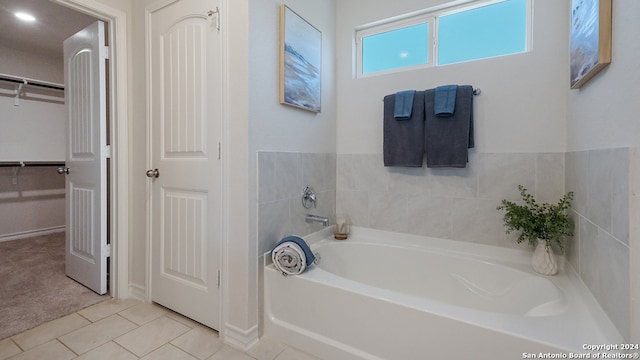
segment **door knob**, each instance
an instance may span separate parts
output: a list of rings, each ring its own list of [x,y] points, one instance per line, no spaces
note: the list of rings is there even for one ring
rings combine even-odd
[[[61,167],[57,169],[57,173],[62,175],[63,174],[69,174],[70,170],[70,168],[66,167]]]
[[[151,169],[146,171],[146,176],[150,178],[158,178],[159,176],[159,170],[157,169]]]

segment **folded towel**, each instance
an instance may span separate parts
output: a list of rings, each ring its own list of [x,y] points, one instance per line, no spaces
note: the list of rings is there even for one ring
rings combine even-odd
[[[447,85],[441,86],[435,88],[434,112],[435,116],[440,117],[450,117],[454,115],[455,109],[457,89],[459,87],[456,85]]]
[[[466,86],[458,86],[456,97],[456,110],[453,116],[446,118],[436,117],[434,113],[435,89],[425,90],[425,145],[428,168],[448,167],[465,168],[468,161],[468,148],[474,148],[473,121],[473,87],[464,85]]]
[[[315,256],[311,251],[309,247],[303,239],[297,236],[287,236],[277,243],[272,252],[272,260],[275,268],[280,271],[283,275],[297,275],[303,273],[307,267],[315,261]]]
[[[394,115],[395,120],[408,120],[411,118],[414,100],[415,90],[410,90],[406,91],[397,92],[395,96]]]
[[[395,105],[397,94],[388,95],[384,97],[383,138],[383,148],[384,166],[420,167],[423,165],[424,151],[424,91],[416,91],[413,99],[413,103],[411,115],[409,119],[402,121],[397,121],[394,116]]]

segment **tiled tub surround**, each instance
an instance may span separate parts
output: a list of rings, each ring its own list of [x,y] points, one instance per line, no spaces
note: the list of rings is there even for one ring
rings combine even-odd
[[[468,167],[463,169],[393,168],[384,168],[381,154],[341,154],[337,156],[337,216],[348,216],[353,225],[383,230],[509,247],[521,246],[514,243],[515,235],[506,235],[503,226],[503,214],[496,209],[501,199],[520,200],[517,185],[522,184],[541,201],[557,201],[564,193],[564,153],[481,153],[471,152]]]
[[[336,192],[336,154],[297,153],[291,152],[258,152],[258,254],[263,254],[271,250],[283,236],[294,234],[304,236],[322,229],[323,225],[316,223],[310,224],[305,222],[305,214],[313,214],[329,218],[331,224],[335,224]],[[302,206],[301,197],[303,189],[307,184],[314,189],[317,200],[317,207],[308,209]]]
[[[634,154],[630,148],[607,149],[569,152],[565,154],[565,187],[567,191],[574,191],[575,197],[572,208],[572,214],[576,224],[574,239],[568,242],[567,257],[597,300],[621,333],[628,340],[630,333],[630,251],[629,234],[631,183],[632,174],[630,165]]]
[[[629,339],[630,297],[629,231],[632,152],[628,147],[563,153],[484,153],[470,152],[470,161],[466,169],[384,168],[381,154],[313,154],[270,152],[258,152],[258,228],[259,254],[265,254],[283,236],[293,233],[305,235],[321,229],[321,224],[305,224],[304,216],[307,212],[301,205],[300,194],[305,183],[314,186],[318,197],[318,207],[313,213],[331,218],[333,223],[336,216],[349,218],[355,226],[499,246],[526,248],[515,243],[516,234],[505,235],[501,212],[495,210],[501,199],[520,200],[517,185],[522,184],[542,202],[555,202],[567,191],[575,192],[572,214],[576,224],[574,238],[567,241],[566,257],[623,336]]]

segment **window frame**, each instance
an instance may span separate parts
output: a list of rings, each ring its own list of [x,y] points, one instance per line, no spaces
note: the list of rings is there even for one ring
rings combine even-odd
[[[369,76],[372,74],[386,74],[401,71],[420,69],[430,67],[434,60],[432,46],[428,50],[427,64],[422,64],[399,68],[374,72],[363,74],[363,38],[405,28],[416,25],[426,23],[428,24],[428,44],[432,44],[432,37],[434,28],[433,17],[427,14],[424,15],[414,16],[400,20],[393,21],[356,31],[356,42],[357,46],[356,61],[356,70],[359,78]]]
[[[354,30],[355,56],[355,72],[356,78],[362,78],[435,67],[453,65],[471,61],[475,61],[530,52],[532,47],[533,0],[526,0],[526,20],[525,49],[521,52],[500,55],[441,65],[437,64],[438,54],[438,21],[440,17],[454,14],[500,3],[509,0],[468,0],[464,1],[453,1],[452,3],[430,8],[358,27]],[[427,64],[422,64],[363,74],[363,38],[423,23],[428,23],[428,53]]]

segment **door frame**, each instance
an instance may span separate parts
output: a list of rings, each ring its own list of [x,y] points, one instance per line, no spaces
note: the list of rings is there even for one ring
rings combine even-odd
[[[128,204],[129,190],[129,142],[128,91],[127,14],[95,0],[51,0],[55,3],[92,16],[108,24],[109,52],[108,78],[109,88],[108,96],[110,117],[106,120],[110,123],[111,153],[109,188],[110,194],[110,216],[111,222],[109,226],[111,237],[110,275],[109,284],[111,296],[116,299],[127,298],[131,295],[129,289],[129,208]]]

